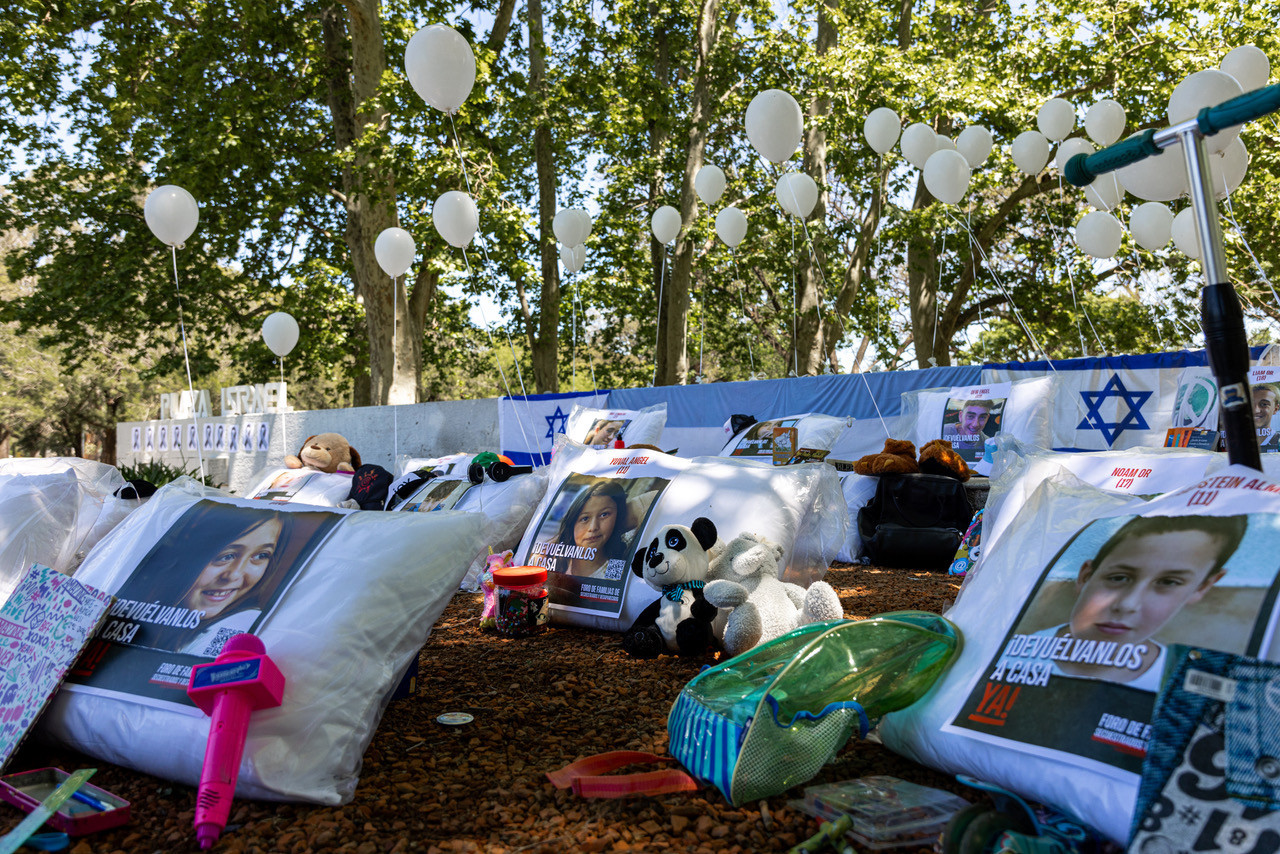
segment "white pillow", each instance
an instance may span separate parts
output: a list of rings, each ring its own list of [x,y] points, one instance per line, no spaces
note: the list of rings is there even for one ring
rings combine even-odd
[[[667,417],[667,406],[665,402],[637,410],[617,410],[590,408],[575,403],[566,421],[565,434],[568,438],[581,444],[597,447],[612,447],[614,439],[621,438],[626,445],[644,444],[659,445]]]
[[[637,549],[647,545],[657,527],[671,523],[688,524],[701,515],[714,521],[720,541],[728,542],[744,531],[759,534],[784,547],[783,579],[806,585],[821,577],[844,540],[848,521],[835,470],[824,463],[778,467],[753,461],[706,457],[690,460],[650,451],[589,449],[568,441],[559,446],[549,469],[549,485],[515,554],[518,563],[547,565],[551,571],[549,617],[555,622],[624,631],[658,594],[630,572],[630,560]],[[586,517],[582,531],[566,519]]]
[[[353,472],[325,473],[306,468],[295,469],[275,466],[265,471],[262,476],[254,479],[255,486],[246,493],[249,498],[280,503],[292,503],[326,507],[336,507],[350,495]]]
[[[428,458],[402,457],[399,462],[396,473],[398,478],[423,469],[434,470],[444,474],[452,474],[459,471],[464,477],[468,466],[475,455],[463,452],[440,457]]]
[[[100,759],[189,785],[199,783],[209,720],[185,702],[188,667],[208,658],[165,650],[194,649],[246,629],[258,635],[287,680],[282,706],[254,712],[239,773],[237,797],[339,804],[353,797],[362,757],[392,691],[455,590],[482,537],[483,521],[477,514],[451,512],[419,514],[345,511],[233,499],[185,478],[166,486],[99,544],[77,574],[78,580],[119,597],[97,638],[131,638],[135,645],[112,643],[92,662],[92,676],[71,676],[39,724],[50,738]],[[204,564],[204,553],[223,566],[248,560],[267,564],[242,598],[226,599],[240,571],[180,590],[183,579],[219,570]],[[212,624],[199,625],[199,615],[221,607]],[[227,547],[217,543],[243,530]]]
[[[992,459],[988,451],[994,452],[993,438],[998,434],[1012,436],[1023,442],[1043,447],[1063,447],[1066,443],[1055,440],[1052,400],[1054,377],[1047,376],[1032,379],[947,389],[927,389],[902,393],[902,424],[913,431],[908,436],[918,448],[935,439],[947,439],[973,471],[984,475],[990,472]]]
[[[795,452],[813,451],[809,458],[822,460],[829,453],[845,429],[849,419],[820,414],[807,413],[798,415],[756,422],[734,434],[725,444],[718,455],[725,457],[742,457],[772,462],[774,458],[774,428],[796,428]]]
[[[847,563],[855,563],[859,561],[862,543],[857,523],[858,512],[874,497],[879,480],[877,476],[865,476],[850,472],[840,472],[839,476],[845,507],[849,520],[848,532],[835,559]]]
[[[1041,483],[1000,539],[984,550],[983,568],[945,615],[961,629],[966,640],[959,656],[922,700],[884,719],[879,734],[889,748],[941,771],[972,775],[1061,809],[1121,844],[1127,838],[1152,711],[1169,644],[1180,643],[1273,658],[1276,651],[1274,610],[1280,539],[1280,482],[1238,465],[1149,502],[1088,486],[1065,470]],[[1208,524],[1209,532],[1185,527]]]

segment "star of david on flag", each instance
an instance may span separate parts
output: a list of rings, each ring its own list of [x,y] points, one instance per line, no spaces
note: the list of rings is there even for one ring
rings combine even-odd
[[[1087,406],[1086,416],[1078,426],[1077,430],[1096,430],[1100,432],[1109,447],[1114,444],[1117,438],[1126,430],[1149,430],[1149,426],[1140,409],[1154,395],[1153,391],[1128,391],[1118,374],[1114,374],[1101,391],[1084,391],[1080,392]],[[1121,418],[1108,421],[1103,410],[1104,404],[1110,400],[1118,401],[1106,410],[1113,415],[1119,415],[1122,407],[1126,410]]]
[[[563,412],[558,404],[553,413],[544,417],[548,424],[548,429],[543,438],[554,438],[555,433],[564,433],[566,429],[566,425],[568,414]]]

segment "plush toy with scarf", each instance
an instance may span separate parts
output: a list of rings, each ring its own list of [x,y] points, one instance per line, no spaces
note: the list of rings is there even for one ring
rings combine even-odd
[[[715,647],[716,639],[712,624],[719,611],[704,598],[703,591],[710,563],[710,551],[717,541],[716,526],[707,518],[699,517],[688,527],[676,524],[665,525],[647,547],[640,547],[633,558],[631,570],[660,593],[659,598],[642,612],[623,636],[623,646],[628,653],[639,658],[653,658],[665,652],[689,656],[700,655]]]

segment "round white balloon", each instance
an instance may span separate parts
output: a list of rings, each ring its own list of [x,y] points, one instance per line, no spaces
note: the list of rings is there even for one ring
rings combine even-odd
[[[585,245],[580,244],[572,248],[576,271],[581,270],[585,263],[586,257],[586,252]]]
[[[956,140],[956,148],[965,158],[971,168],[976,169],[987,159],[993,147],[994,141],[992,135],[986,128],[979,125],[972,125],[964,129],[958,136]]]
[[[1117,141],[1123,133],[1126,122],[1126,114],[1122,105],[1111,99],[1102,99],[1091,106],[1085,115],[1085,128],[1089,137],[1100,146],[1105,147]]]
[[[390,276],[395,278],[407,272],[415,259],[416,247],[413,238],[406,230],[398,227],[390,227],[382,231],[376,239],[374,248],[376,260],[381,268]]]
[[[956,142],[942,134],[937,134],[936,141],[936,147],[935,151],[948,150],[954,151],[958,150]]]
[[[170,246],[182,245],[194,232],[199,220],[199,209],[194,197],[184,188],[173,185],[159,186],[149,194],[144,206],[144,218],[152,233],[163,243]]]
[[[580,230],[582,238],[578,245],[585,244],[586,239],[590,236],[593,226],[593,222],[592,218],[588,212],[582,209],[573,209],[581,223]]]
[[[1029,175],[1035,175],[1045,168],[1050,155],[1050,144],[1044,135],[1038,131],[1030,130],[1020,134],[1013,140],[1011,152],[1014,161],[1019,170]]]
[[[463,248],[469,244],[478,229],[478,211],[474,201],[467,193],[460,191],[448,191],[440,196],[434,203],[432,211],[432,220],[437,231],[452,247]]]
[[[883,155],[893,148],[901,132],[901,122],[897,112],[884,106],[871,111],[864,122],[863,131],[864,137],[871,148],[879,154]]]
[[[799,172],[789,172],[780,177],[775,186],[775,197],[781,207],[790,215],[802,219],[807,218],[814,208],[818,197],[818,187],[809,175]]]
[[[719,201],[725,191],[726,183],[726,176],[721,168],[712,164],[706,164],[698,171],[694,179],[694,188],[700,200],[705,204],[714,205]]]
[[[1240,84],[1243,91],[1248,92],[1267,85],[1270,77],[1270,63],[1265,53],[1254,45],[1242,45],[1230,51],[1220,63],[1220,70],[1234,77]]]
[[[1122,224],[1111,214],[1103,211],[1094,211],[1084,215],[1077,223],[1075,231],[1075,240],[1083,251],[1096,258],[1112,258],[1119,249],[1123,232]]]
[[[459,32],[443,24],[433,24],[416,32],[405,48],[405,71],[414,90],[429,106],[453,114],[466,100],[474,86],[476,71],[475,59],[470,45]]]
[[[295,347],[299,337],[299,327],[295,319],[289,314],[285,312],[274,312],[264,319],[261,329],[263,340],[271,351],[277,356],[282,358],[288,355]]]
[[[720,211],[715,218],[715,229],[719,238],[732,249],[736,248],[746,235],[748,225],[746,216],[741,210],[735,207],[727,207]]]
[[[1048,140],[1055,142],[1065,139],[1074,128],[1076,119],[1074,107],[1067,101],[1061,98],[1053,98],[1042,105],[1037,114],[1037,124],[1040,131]]]
[[[682,221],[679,211],[671,206],[662,206],[655,211],[651,218],[651,231],[660,244],[667,245],[676,240],[682,227]]]
[[[569,247],[571,246],[561,245],[559,252],[560,261],[566,272],[571,273],[575,273],[580,270],[585,262],[585,247],[581,245]]]
[[[1163,249],[1169,242],[1171,235],[1171,228],[1174,217],[1168,206],[1160,202],[1147,202],[1135,207],[1130,216],[1130,230],[1135,242],[1142,248],[1154,252]]]
[[[1234,191],[1242,183],[1248,168],[1248,154],[1242,139],[1237,137],[1219,154],[1208,154],[1210,174],[1214,193],[1218,198],[1222,198]]]
[[[1233,76],[1217,69],[1207,69],[1191,74],[1175,87],[1168,104],[1168,118],[1172,126],[1196,117],[1201,109],[1219,104],[1242,93],[1241,85]],[[1239,134],[1240,126],[1232,126],[1204,139],[1206,147],[1212,153],[1220,152]]]
[[[803,116],[799,105],[791,95],[779,89],[769,89],[758,94],[751,101],[745,114],[745,127],[749,141],[761,156],[772,163],[781,163],[791,158],[801,144],[803,129]]]
[[[583,212],[573,208],[567,208],[558,212],[553,219],[552,224],[553,233],[562,245],[571,247],[584,243],[588,233],[589,228],[581,215]]]
[[[1091,205],[1100,210],[1109,211],[1117,207],[1123,199],[1124,191],[1120,185],[1114,172],[1099,176],[1089,186],[1085,187],[1085,195]]]
[[[1199,259],[1200,251],[1198,225],[1195,219],[1194,210],[1189,206],[1177,214],[1173,219],[1171,225],[1171,235],[1176,247],[1191,259]]]
[[[1055,166],[1060,172],[1065,170],[1066,164],[1072,157],[1082,153],[1087,155],[1095,152],[1095,148],[1088,140],[1081,137],[1075,137],[1061,141],[1055,156]]]
[[[1131,194],[1146,201],[1171,201],[1188,192],[1188,177],[1181,146],[1175,146],[1116,171],[1117,177],[1122,187]]]
[[[971,174],[968,162],[958,151],[942,150],[932,154],[924,166],[923,177],[927,189],[938,199],[947,204],[957,204],[962,200],[967,190]]]
[[[931,127],[922,123],[914,123],[904,130],[901,137],[900,146],[903,155],[913,166],[922,169],[931,155],[937,151],[938,145],[938,136]]]

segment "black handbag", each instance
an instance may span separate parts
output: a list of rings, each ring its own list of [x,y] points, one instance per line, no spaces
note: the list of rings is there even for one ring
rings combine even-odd
[[[859,512],[857,521],[865,557],[878,566],[935,570],[946,569],[952,561],[973,513],[962,482],[946,476],[925,474],[880,475],[875,495]]]

